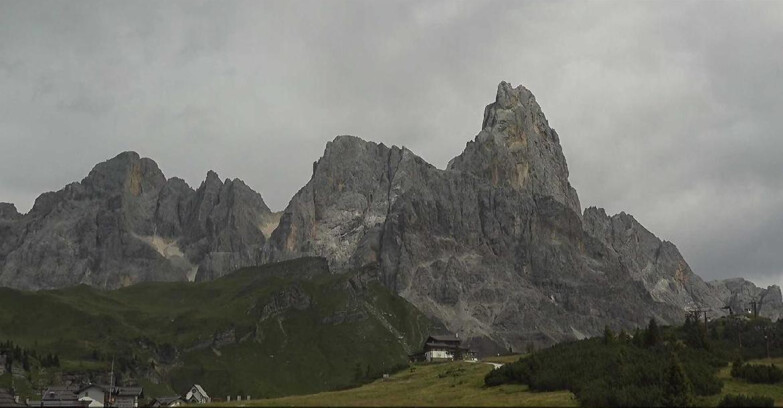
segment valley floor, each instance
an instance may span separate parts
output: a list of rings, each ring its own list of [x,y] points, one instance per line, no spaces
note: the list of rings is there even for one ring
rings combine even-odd
[[[412,370],[405,370],[391,376],[360,387],[347,390],[244,402],[239,406],[565,406],[577,406],[577,401],[572,393],[566,391],[552,392],[532,392],[522,385],[507,385],[490,388],[484,387],[484,376],[494,368],[491,364],[481,362],[475,363],[455,362],[451,363],[414,365]]]

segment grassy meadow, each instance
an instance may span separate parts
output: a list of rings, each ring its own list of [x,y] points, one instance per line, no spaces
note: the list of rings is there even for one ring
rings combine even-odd
[[[717,375],[718,378],[723,381],[723,388],[720,395],[711,396],[706,398],[697,399],[697,404],[703,406],[716,406],[722,397],[729,394],[742,394],[750,396],[763,396],[773,398],[777,407],[783,407],[783,384],[756,384],[750,383],[741,379],[732,378],[730,374],[731,366],[720,369]],[[764,364],[766,365],[773,364],[783,368],[783,358],[773,358],[771,359],[763,359],[748,361],[752,364]]]
[[[494,368],[485,362],[470,363],[466,362],[432,364],[418,364],[392,375],[387,379],[380,379],[360,387],[346,390],[270,399],[256,400],[239,403],[240,406],[523,406],[555,406],[570,407],[577,406],[577,402],[573,394],[567,391],[547,392],[531,392],[525,385],[508,385],[490,388],[484,386],[484,376]],[[236,406],[237,402],[222,405]]]

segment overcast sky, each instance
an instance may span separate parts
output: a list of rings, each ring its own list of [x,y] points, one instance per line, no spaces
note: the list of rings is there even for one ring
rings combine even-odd
[[[179,176],[196,188],[211,168],[224,178],[240,178],[261,193],[272,209],[283,209],[293,194],[306,183],[327,141],[342,133],[391,145],[404,145],[441,169],[480,131],[484,106],[493,101],[500,80],[531,89],[560,137],[574,184],[583,205],[605,207],[609,213],[627,212],[660,237],[676,243],[696,273],[708,279],[743,276],[764,285],[783,281],[783,2],[455,2],[304,1],[298,2],[210,2],[0,1],[0,201],[14,202],[22,213],[28,211],[37,195],[83,178],[94,165],[128,149],[154,159],[168,177]]]

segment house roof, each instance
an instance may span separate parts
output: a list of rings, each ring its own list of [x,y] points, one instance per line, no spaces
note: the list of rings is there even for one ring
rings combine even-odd
[[[16,403],[12,394],[8,390],[4,389],[0,389],[0,407],[9,407],[24,406],[24,404],[20,404]]]
[[[185,399],[189,399],[193,394],[193,388],[197,388],[195,389],[203,396],[207,398],[209,398],[208,394],[207,394],[201,386],[197,384],[194,384],[191,388],[186,395]]]
[[[77,401],[77,396],[78,388],[74,386],[49,386],[43,394],[42,400],[47,401]]]
[[[115,387],[115,395],[120,396],[143,396],[143,387]]]
[[[429,338],[439,342],[462,342],[459,338],[452,334],[440,334],[438,335],[430,335]]]
[[[425,347],[441,347],[445,348],[454,349],[459,348],[459,346],[452,343],[434,342],[427,342],[429,343],[425,343]]]

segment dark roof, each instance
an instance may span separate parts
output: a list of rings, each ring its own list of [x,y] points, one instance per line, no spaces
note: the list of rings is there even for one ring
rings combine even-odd
[[[116,387],[115,390],[115,394],[119,396],[139,396],[143,395],[143,388],[141,387]]]
[[[429,343],[425,343],[425,347],[440,347],[454,349],[459,348],[459,345],[456,345],[452,343],[427,342]]]
[[[24,406],[24,404],[17,404],[14,399],[14,397],[8,390],[0,388],[0,407],[7,407]]]
[[[436,341],[441,342],[462,342],[459,338],[454,335],[450,334],[445,334],[441,335],[430,335],[429,338],[431,338]]]
[[[76,401],[77,397],[76,392],[78,392],[78,388],[71,386],[51,386],[46,389],[41,400],[46,401]]]
[[[113,389],[112,394],[119,396],[139,396],[143,395],[143,387],[119,387],[115,386]],[[77,394],[85,390],[93,387],[98,388],[104,391],[104,392],[108,392],[111,388],[110,386],[101,384],[89,384],[77,389],[73,392]]]

